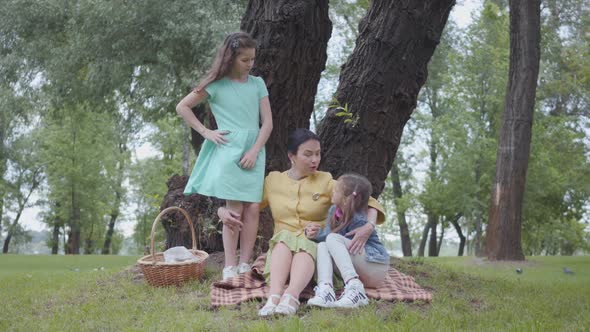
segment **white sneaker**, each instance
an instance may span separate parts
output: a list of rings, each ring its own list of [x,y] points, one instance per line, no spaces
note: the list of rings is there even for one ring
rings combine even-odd
[[[224,281],[228,279],[232,278],[238,275],[238,270],[236,266],[228,266],[224,268],[222,273],[223,277],[222,278]]]
[[[238,274],[240,274],[251,271],[252,270],[251,266],[247,263],[240,263],[237,268],[238,270]]]
[[[322,284],[315,287],[314,289],[315,293],[314,297],[308,300],[307,304],[309,305],[323,307],[333,307],[336,301],[336,297],[333,289],[331,285],[326,284]]]
[[[345,285],[345,289],[343,293],[340,297],[334,304],[335,307],[346,308],[354,308],[368,304],[368,299],[364,290],[364,286],[360,280],[356,279],[352,279]]]

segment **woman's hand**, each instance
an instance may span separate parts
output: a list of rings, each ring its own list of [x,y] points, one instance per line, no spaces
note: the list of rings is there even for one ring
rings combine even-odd
[[[221,222],[226,226],[233,232],[237,232],[241,231],[243,224],[240,219],[241,215],[224,207],[218,207],[218,216]]]
[[[259,151],[255,149],[250,149],[243,155],[239,163],[241,168],[248,169],[252,169],[255,165]]]
[[[321,228],[319,224],[315,223],[309,223],[305,226],[304,231],[304,232],[307,238],[312,239],[314,239],[317,235],[320,229]]]
[[[214,144],[218,145],[227,143],[227,139],[223,136],[228,134],[230,132],[228,131],[222,131],[205,129],[201,135],[206,139],[213,142]]]
[[[368,222],[363,226],[355,229],[345,234],[345,236],[354,236],[350,243],[348,248],[350,254],[354,255],[359,254],[362,252],[367,241],[374,229],[374,226]]]

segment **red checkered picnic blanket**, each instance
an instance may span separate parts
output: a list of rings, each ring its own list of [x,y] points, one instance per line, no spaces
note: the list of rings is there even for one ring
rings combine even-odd
[[[267,297],[269,293],[269,287],[266,283],[262,274],[264,268],[266,255],[262,255],[257,258],[252,267],[252,271],[241,274],[233,278],[223,281],[214,282],[211,287],[211,305],[216,306],[237,304],[250,299],[262,299]],[[413,301],[417,300],[432,301],[432,293],[418,285],[411,276],[406,275],[390,267],[384,283],[380,288],[366,288],[365,290],[368,297],[374,299],[379,299],[391,301]],[[303,291],[300,296],[300,300],[307,300],[313,297],[314,293],[312,288],[309,284]]]

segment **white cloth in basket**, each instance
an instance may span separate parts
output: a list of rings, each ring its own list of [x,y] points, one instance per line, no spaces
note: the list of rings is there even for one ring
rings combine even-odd
[[[176,246],[169,249],[163,252],[164,261],[168,263],[179,262],[198,261],[200,259],[194,255],[187,249],[183,246]]]

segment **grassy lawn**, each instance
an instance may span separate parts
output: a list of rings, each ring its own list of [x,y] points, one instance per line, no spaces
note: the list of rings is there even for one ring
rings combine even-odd
[[[302,306],[297,317],[258,318],[256,314],[259,303],[253,302],[236,307],[211,308],[208,293],[211,282],[220,276],[220,271],[208,269],[203,283],[191,283],[181,288],[155,289],[133,279],[133,273],[123,271],[135,263],[138,257],[104,256],[29,256],[0,255],[0,331],[87,331],[135,330],[162,331],[220,331],[329,330],[352,331],[408,330],[421,331],[436,330],[545,331],[581,331],[590,329],[590,257],[532,257],[521,263],[492,263],[471,257],[451,257],[395,260],[394,264],[399,270],[414,276],[419,284],[434,291],[433,303],[393,303],[372,301],[369,306],[357,310],[313,309]],[[562,272],[564,266],[574,271],[573,276]],[[514,272],[518,268],[523,269],[521,274]]]

